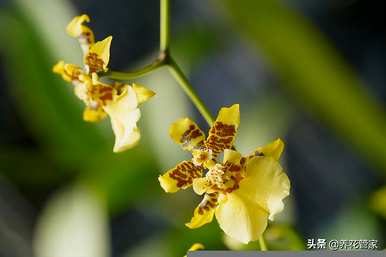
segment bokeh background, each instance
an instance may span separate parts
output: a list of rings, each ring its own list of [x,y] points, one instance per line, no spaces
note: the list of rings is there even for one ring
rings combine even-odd
[[[156,91],[158,95],[143,106],[143,117],[140,122],[144,138],[136,149],[119,154],[112,154],[113,135],[108,120],[98,124],[82,122],[82,104],[73,95],[71,87],[51,72],[52,65],[60,58],[70,63],[81,63],[81,53],[77,42],[65,34],[64,28],[74,15],[86,13],[92,17],[91,26],[99,40],[112,34],[111,69],[124,71],[141,67],[156,56],[159,43],[159,2],[155,0],[130,1],[124,0],[13,0],[0,1],[0,257],[77,257],[182,256],[193,242],[201,242],[209,249],[259,249],[256,244],[241,246],[223,236],[215,221],[197,230],[188,230],[184,225],[200,200],[189,190],[172,195],[165,194],[158,185],[157,176],[188,156],[167,137],[168,126],[175,119],[186,116],[194,117],[206,131],[207,125],[164,69],[137,81]],[[386,71],[385,3],[381,1],[351,0],[260,0],[242,0],[172,1],[172,50],[197,91],[214,115],[221,106],[241,103],[241,125],[236,147],[245,153],[278,137],[285,139],[286,149],[282,162],[292,182],[291,195],[285,200],[286,208],[265,234],[270,249],[303,250],[308,238],[343,239],[377,239],[380,250],[384,248],[386,235],[386,192],[385,186],[386,164]]]

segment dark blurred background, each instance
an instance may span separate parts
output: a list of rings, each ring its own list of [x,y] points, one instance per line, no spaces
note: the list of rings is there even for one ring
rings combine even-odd
[[[158,185],[157,176],[187,156],[167,136],[168,124],[180,117],[193,116],[205,130],[206,124],[166,71],[161,70],[138,81],[158,92],[156,97],[144,105],[141,126],[143,139],[137,148],[121,154],[111,154],[113,137],[108,120],[96,125],[82,122],[82,106],[72,93],[71,87],[51,72],[52,65],[60,58],[70,63],[81,63],[81,53],[76,41],[65,35],[65,25],[75,16],[85,12],[93,19],[90,24],[98,40],[113,34],[110,64],[112,70],[131,70],[142,66],[156,57],[159,43],[159,0],[130,1],[22,0],[2,1],[0,8],[0,257],[25,257],[182,256],[192,243],[201,242],[209,249],[258,249],[256,244],[242,246],[223,236],[215,222],[193,231],[183,227],[199,200],[190,190],[174,195],[164,194]],[[256,1],[251,0],[191,1],[172,1],[172,50],[188,75],[193,85],[214,115],[221,106],[241,103],[241,125],[237,146],[245,153],[280,136],[287,144],[282,162],[292,182],[291,195],[286,201],[286,209],[269,228],[266,234],[269,249],[303,250],[308,238],[345,239],[376,239],[381,250],[385,246],[386,191],[385,187],[386,161],[386,118],[385,114],[386,80],[385,3],[381,1],[347,0],[327,1],[318,0]]]

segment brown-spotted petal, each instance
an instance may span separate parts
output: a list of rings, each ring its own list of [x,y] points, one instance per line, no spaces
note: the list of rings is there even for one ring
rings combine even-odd
[[[89,50],[85,56],[84,57],[84,62],[88,72],[90,74],[95,72],[96,73],[107,70],[108,62],[109,64],[110,54],[110,48],[112,39],[111,35],[103,40],[99,41],[94,44],[90,46]]]
[[[196,123],[191,120],[187,118],[183,118],[178,120],[171,125],[169,130],[169,134],[171,138],[185,150],[189,151],[193,151],[193,149],[197,149],[203,146],[204,140],[205,140],[205,136]]]
[[[225,107],[221,108],[215,121],[213,125],[210,129],[208,137],[205,143],[206,147],[212,150],[213,157],[215,157],[226,149],[231,149],[233,145],[237,131],[240,122],[240,118],[239,105],[235,104],[230,107]]]
[[[203,199],[199,205],[196,208],[190,222],[186,223],[185,225],[191,229],[198,228],[212,221],[215,213],[216,208],[218,205],[218,200],[219,194],[217,193],[212,193],[210,194],[205,194]]]
[[[248,156],[247,158],[251,158],[255,156],[264,156],[271,157],[276,160],[280,160],[279,159],[284,149],[284,142],[280,139],[276,139],[276,140],[262,147],[259,147]]]
[[[163,188],[165,192],[172,193],[176,192],[181,189],[185,189],[191,186],[193,182],[193,179],[197,178],[202,177],[203,173],[203,167],[194,165],[192,161],[183,161],[177,165],[173,168],[169,170],[164,174],[158,177],[158,179],[162,188]]]
[[[60,74],[65,81],[70,82],[78,81],[79,80],[79,76],[83,74],[83,70],[78,66],[73,64],[67,64],[62,61],[59,61],[58,63],[53,66],[53,72],[57,74]]]

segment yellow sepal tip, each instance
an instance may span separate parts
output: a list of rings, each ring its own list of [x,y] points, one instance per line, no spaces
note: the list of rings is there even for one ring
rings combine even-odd
[[[57,62],[53,67],[52,70],[53,72],[58,74],[62,74],[64,70],[64,65],[65,65],[64,61],[60,60],[62,61]]]
[[[135,83],[134,82],[132,86],[136,94],[139,105],[140,104],[144,102],[145,102],[156,94],[155,92],[141,85]]]
[[[77,16],[73,18],[67,26],[66,28],[66,32],[72,37],[76,38],[80,36],[82,33],[82,24],[85,22],[90,22],[90,19],[88,15],[84,14],[83,15]]]

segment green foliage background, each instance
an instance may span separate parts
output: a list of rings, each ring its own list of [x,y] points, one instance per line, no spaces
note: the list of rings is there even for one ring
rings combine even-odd
[[[191,191],[177,195],[165,195],[161,190],[156,179],[159,173],[186,157],[167,137],[167,126],[174,119],[192,114],[192,107],[165,71],[160,71],[141,81],[156,91],[167,90],[168,94],[161,94],[145,107],[141,126],[143,130],[143,140],[139,147],[118,155],[111,152],[113,139],[108,121],[98,124],[85,123],[81,119],[82,106],[72,94],[71,87],[51,72],[52,65],[60,58],[70,62],[78,62],[76,43],[64,37],[64,25],[76,13],[67,1],[37,1],[32,4],[27,0],[17,0],[9,7],[0,9],[0,55],[3,59],[12,98],[25,126],[38,144],[38,151],[5,145],[0,146],[0,174],[23,191],[36,191],[42,194],[49,191],[73,190],[78,187],[84,188],[99,202],[99,211],[107,215],[99,222],[108,224],[108,219],[135,208],[167,224],[155,237],[128,250],[126,256],[181,256],[193,242],[203,242],[208,249],[225,249],[223,236],[215,222],[197,230],[187,230],[183,225],[200,199],[192,197]],[[338,135],[384,177],[386,170],[386,116],[381,106],[365,88],[363,83],[322,35],[304,18],[277,1],[225,0],[211,2],[211,7],[218,7],[220,15],[235,32],[239,34],[251,49],[259,49],[282,80],[286,91],[304,108]],[[274,96],[259,105],[258,111],[245,112],[244,119],[255,125],[245,125],[239,139],[241,150],[255,135],[255,128],[260,128],[256,112],[268,123],[268,129],[260,135],[258,141],[263,143],[267,138],[279,136],[285,131],[291,121],[293,109],[278,96]],[[211,27],[193,25],[191,29],[194,33],[173,35],[173,47],[187,71],[200,63],[203,56],[210,54],[218,46],[215,32]],[[271,227],[267,233],[269,249],[287,249],[300,250],[304,248],[303,240],[291,226],[295,218],[288,203],[288,209],[280,223],[286,224]],[[367,196],[353,208],[348,216],[354,221],[365,220],[363,227],[370,236],[377,236],[379,232],[373,215],[367,207]],[[44,238],[34,243],[40,257],[50,251],[47,246],[52,243],[40,235],[39,227],[34,237]],[[350,235],[350,226],[339,228],[342,235]],[[50,221],[40,220],[38,224],[50,227]],[[55,202],[55,192],[47,203],[47,207]],[[327,235],[340,234],[326,227]],[[251,244],[244,249],[258,249],[257,244]],[[61,219],[53,219],[53,223],[60,223]],[[59,228],[51,233],[62,233]],[[44,214],[46,206],[39,210]],[[106,250],[110,243],[106,239]]]

